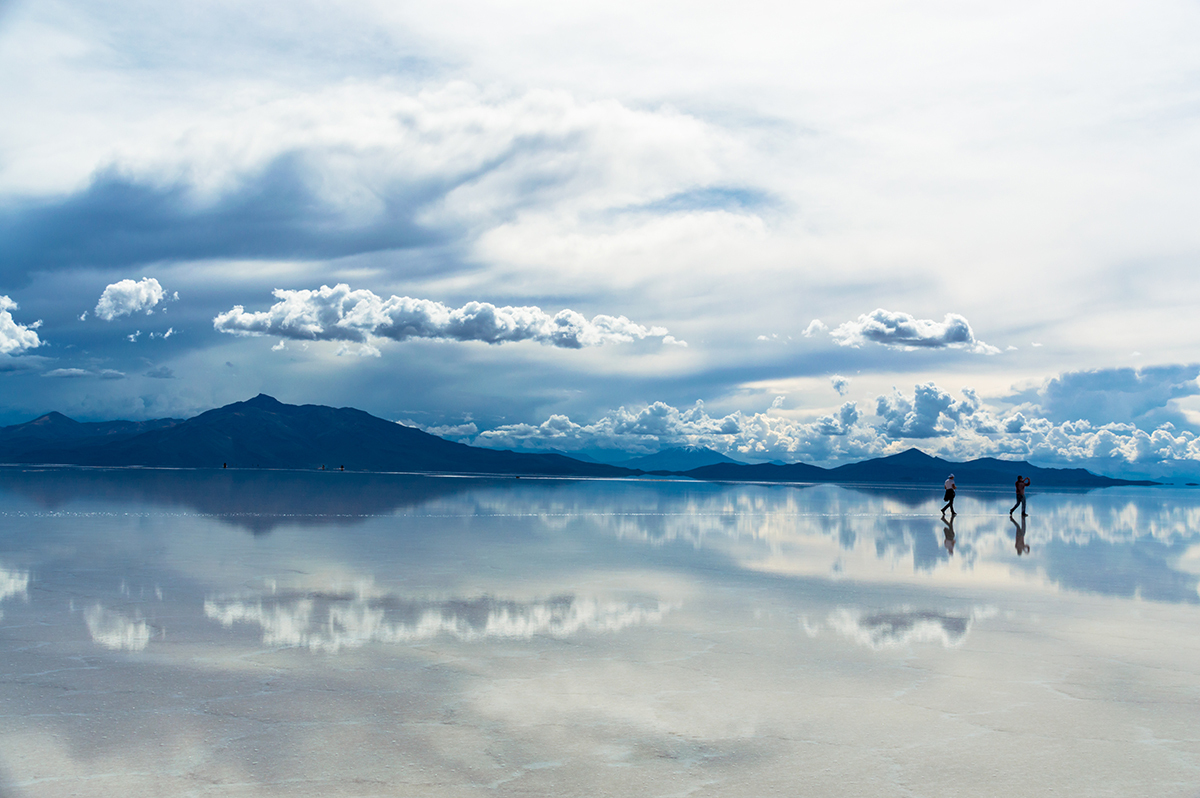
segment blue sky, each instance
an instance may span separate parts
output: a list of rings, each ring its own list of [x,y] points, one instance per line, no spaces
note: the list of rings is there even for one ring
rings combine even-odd
[[[1200,461],[1200,360],[1196,266],[1200,245],[1200,8],[1193,3],[781,3],[286,3],[10,2],[0,4],[0,231],[0,423],[15,423],[55,409],[82,420],[186,416],[264,391],[286,402],[354,406],[477,445],[645,453],[684,442],[706,445],[744,459],[838,463],[916,446],[955,458],[995,455],[1118,473],[1184,472]]]

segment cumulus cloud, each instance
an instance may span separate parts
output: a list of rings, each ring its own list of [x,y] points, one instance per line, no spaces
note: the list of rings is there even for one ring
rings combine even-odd
[[[42,344],[36,331],[42,324],[40,320],[28,325],[19,324],[14,319],[11,311],[18,309],[19,305],[7,295],[0,295],[0,355],[14,355],[37,347]]]
[[[867,341],[903,350],[954,348],[982,354],[998,354],[1000,350],[977,339],[968,321],[962,315],[947,313],[942,322],[925,319],[918,319],[907,313],[890,311],[880,308],[869,313],[860,315],[857,320],[845,322],[829,333],[840,345],[858,347]],[[804,334],[809,335],[809,330],[814,330],[815,321]]]
[[[314,290],[274,290],[278,302],[266,311],[248,312],[239,305],[213,319],[216,330],[236,335],[269,336],[306,340],[346,341],[367,344],[375,337],[401,341],[416,338],[480,341],[492,344],[531,340],[568,349],[652,337],[663,338],[668,332],[665,328],[639,326],[623,316],[598,315],[589,320],[573,310],[563,310],[552,316],[536,307],[498,307],[489,303],[471,302],[456,310],[436,301],[395,296],[385,299],[366,289],[352,290],[346,283]]]
[[[144,376],[156,379],[174,379],[175,375],[172,369],[166,366],[159,366],[146,372]]]
[[[124,279],[105,288],[93,312],[99,318],[105,321],[112,321],[117,318],[138,312],[153,313],[153,309],[167,297],[164,289],[155,278],[144,278],[139,281]]]
[[[827,415],[819,417],[816,422],[816,428],[822,435],[846,435],[850,433],[851,429],[860,419],[861,415],[855,402],[848,402],[843,404],[835,415]]]
[[[877,397],[876,414],[883,421],[881,430],[892,438],[927,438],[950,433],[963,414],[971,415],[979,404],[973,393],[962,400],[956,400],[947,392],[931,382],[916,386],[911,399],[894,389],[892,394]]]
[[[847,393],[850,380],[847,378],[836,374],[831,376],[831,385],[838,394],[843,396]]]
[[[829,327],[819,320],[813,319],[802,333],[803,337],[811,337],[819,333],[828,331]]]
[[[779,459],[817,461],[859,459],[877,454],[885,443],[876,430],[861,423],[856,403],[846,403],[835,413],[808,423],[770,413],[734,413],[718,417],[710,416],[701,401],[684,410],[662,402],[631,408],[621,407],[588,424],[581,424],[557,413],[540,424],[507,424],[460,439],[491,448],[548,448],[568,452],[592,449],[620,451],[635,455],[649,454],[671,447],[706,447],[740,459],[759,460]]]

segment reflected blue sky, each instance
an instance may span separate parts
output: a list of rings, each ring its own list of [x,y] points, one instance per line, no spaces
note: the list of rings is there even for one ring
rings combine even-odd
[[[448,479],[394,475],[151,473],[74,469],[6,472],[0,488],[0,639],[7,654],[0,685],[11,732],[0,736],[0,793],[24,795],[47,778],[79,788],[101,771],[126,795],[179,794],[195,783],[254,785],[258,795],[290,795],[298,778],[350,795],[367,776],[377,791],[426,794],[432,782],[505,794],[585,795],[621,774],[658,792],[718,786],[721,795],[764,795],[778,777],[795,786],[819,771],[837,775],[825,793],[867,777],[880,795],[899,782],[941,785],[930,793],[956,794],[957,771],[925,769],[953,744],[974,784],[988,783],[984,763],[1041,745],[1060,748],[1082,728],[1106,728],[1104,746],[1071,745],[1070,779],[1084,790],[1118,783],[1128,795],[1154,773],[1182,779],[1200,756],[1188,740],[1198,657],[1188,638],[1197,619],[1196,493],[1146,489],[1033,494],[1021,554],[1005,493],[963,495],[949,552],[938,491],[681,482]],[[1012,792],[1058,777],[1048,760],[1012,777]],[[1114,774],[1106,763],[1132,757],[1137,764]]]
[[[697,556],[718,567],[769,571],[796,577],[912,583],[1010,583],[1171,602],[1200,603],[1200,492],[1162,488],[1121,488],[1032,494],[1024,530],[1007,513],[1011,498],[1000,492],[967,493],[960,502],[961,512],[947,523],[939,516],[937,490],[823,485],[797,486],[654,481],[468,479],[379,474],[241,473],[84,469],[7,470],[0,485],[0,511],[11,529],[79,524],[120,529],[123,519],[172,517],[210,520],[260,536],[282,527],[307,527],[334,532],[366,525],[365,535],[343,536],[342,545],[379,545],[382,532],[402,538],[409,553],[436,560],[450,548],[456,557],[483,561],[527,547],[588,549],[588,556],[616,562],[645,560],[638,546],[693,550],[689,557],[658,556],[662,567],[687,569]],[[1018,536],[1028,550],[1016,553]]]

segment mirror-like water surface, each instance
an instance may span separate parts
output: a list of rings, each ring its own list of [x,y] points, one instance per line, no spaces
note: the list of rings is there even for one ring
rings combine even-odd
[[[1030,495],[1028,519],[1009,519],[1009,493],[961,490],[952,525],[939,518],[940,490],[656,482],[457,479],[390,475],[9,469],[0,471],[0,714],[0,796],[114,795],[767,795],[1200,794],[1200,591],[1200,492],[1146,488]]]

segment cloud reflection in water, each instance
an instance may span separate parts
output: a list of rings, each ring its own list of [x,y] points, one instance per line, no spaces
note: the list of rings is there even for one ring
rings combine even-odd
[[[1200,543],[1200,494],[1170,489],[1136,488],[1033,494],[1020,560],[1014,552],[1014,526],[1007,514],[1012,499],[1005,492],[964,492],[954,526],[954,554],[947,555],[944,527],[937,512],[941,494],[934,490],[877,487],[724,485],[696,483],[609,486],[591,484],[544,487],[518,493],[491,491],[476,496],[476,514],[537,513],[546,527],[567,530],[583,523],[620,539],[661,547],[682,544],[726,553],[744,568],[794,576],[883,582],[933,579],[944,583],[1008,585],[1022,589],[1036,587],[1125,596],[1138,595],[1160,601],[1195,603],[1200,600],[1200,569],[1188,552]]]
[[[12,597],[18,597],[24,600],[28,601],[28,588],[30,580],[30,572],[11,569],[0,566],[0,603]],[[3,609],[0,609],[0,620],[4,617]]]
[[[996,610],[990,608],[974,609],[968,613],[961,614],[924,610],[903,609],[898,611],[866,613],[859,610],[841,608],[829,616],[827,623],[835,632],[861,645],[876,650],[902,647],[917,643],[938,643],[947,648],[957,647],[965,640],[975,620],[994,615]]]
[[[334,653],[343,648],[357,648],[370,643],[413,643],[445,636],[468,642],[490,638],[528,639],[538,635],[564,637],[583,632],[615,632],[630,626],[657,623],[675,606],[661,602],[637,605],[624,602],[581,599],[569,594],[530,602],[503,600],[488,596],[437,601],[410,601],[389,596],[373,598],[360,594],[324,593],[284,593],[260,598],[206,598],[204,614],[228,628],[239,622],[260,626],[264,644],[301,647]]]
[[[131,619],[119,612],[107,609],[99,604],[95,604],[84,611],[84,617],[90,636],[94,642],[108,649],[117,650],[142,651],[147,647],[150,637],[150,628],[144,620]]]

